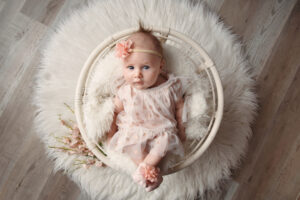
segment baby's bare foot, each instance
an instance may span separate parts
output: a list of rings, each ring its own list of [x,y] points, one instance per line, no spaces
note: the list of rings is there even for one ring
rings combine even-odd
[[[132,176],[134,181],[143,186],[148,192],[153,190],[159,186],[162,183],[163,179],[160,173],[160,169],[157,167],[152,166],[144,163],[140,163],[140,164],[135,172]]]

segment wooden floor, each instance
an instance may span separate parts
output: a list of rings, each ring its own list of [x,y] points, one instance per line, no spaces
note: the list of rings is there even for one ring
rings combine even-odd
[[[257,91],[260,101],[259,113],[253,127],[254,134],[249,147],[249,151],[240,169],[234,172],[233,179],[223,192],[220,199],[233,200],[291,200],[300,199],[300,74],[300,2],[296,0],[220,0],[208,4],[219,13],[222,19],[238,35],[245,45],[245,50],[256,74],[257,86]],[[42,199],[56,200],[58,199],[69,200],[89,199],[86,195],[81,193],[78,187],[62,173],[52,173],[53,164],[47,158],[44,152],[43,146],[35,135],[33,128],[34,108],[31,103],[34,82],[33,77],[36,72],[41,56],[42,45],[48,33],[67,12],[87,2],[80,0],[0,0],[0,200],[23,199],[29,200]]]

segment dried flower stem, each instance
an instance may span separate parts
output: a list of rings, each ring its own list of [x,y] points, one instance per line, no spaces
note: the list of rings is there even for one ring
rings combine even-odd
[[[73,130],[72,126],[69,125],[66,121],[61,119],[62,124],[71,130]]]
[[[81,160],[74,160],[79,162],[72,164],[75,165],[86,164],[88,162]]]
[[[47,146],[50,148],[60,149],[70,151],[75,151],[73,149],[65,147],[61,147],[51,146]]]
[[[64,103],[65,106],[74,114],[75,114],[74,110],[66,103]]]
[[[71,132],[59,137],[52,134],[56,141],[61,143],[65,146],[47,146],[50,148],[58,149],[68,153],[71,154],[75,154],[79,156],[84,156],[86,160],[80,160],[76,159],[73,164],[74,166],[79,165],[87,169],[91,166],[102,167],[103,163],[99,160],[97,158],[93,153],[91,150],[89,150],[84,140],[83,139],[79,129],[75,122],[72,120],[64,120],[61,118],[62,114],[58,114],[60,122],[61,120],[62,125],[66,127],[71,130]],[[103,145],[100,141],[97,145],[98,150],[104,155],[107,156],[102,149]],[[64,103],[65,106],[74,114],[73,110],[68,104]],[[74,171],[80,168],[75,168],[73,171]]]

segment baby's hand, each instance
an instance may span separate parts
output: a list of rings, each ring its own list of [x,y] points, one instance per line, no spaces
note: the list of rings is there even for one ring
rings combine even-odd
[[[186,135],[184,130],[179,130],[179,137],[182,142],[185,142],[186,140]]]

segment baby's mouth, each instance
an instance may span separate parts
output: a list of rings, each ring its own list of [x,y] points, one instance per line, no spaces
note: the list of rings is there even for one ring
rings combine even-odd
[[[136,79],[132,82],[135,84],[141,84],[142,82],[142,80],[140,79]]]

